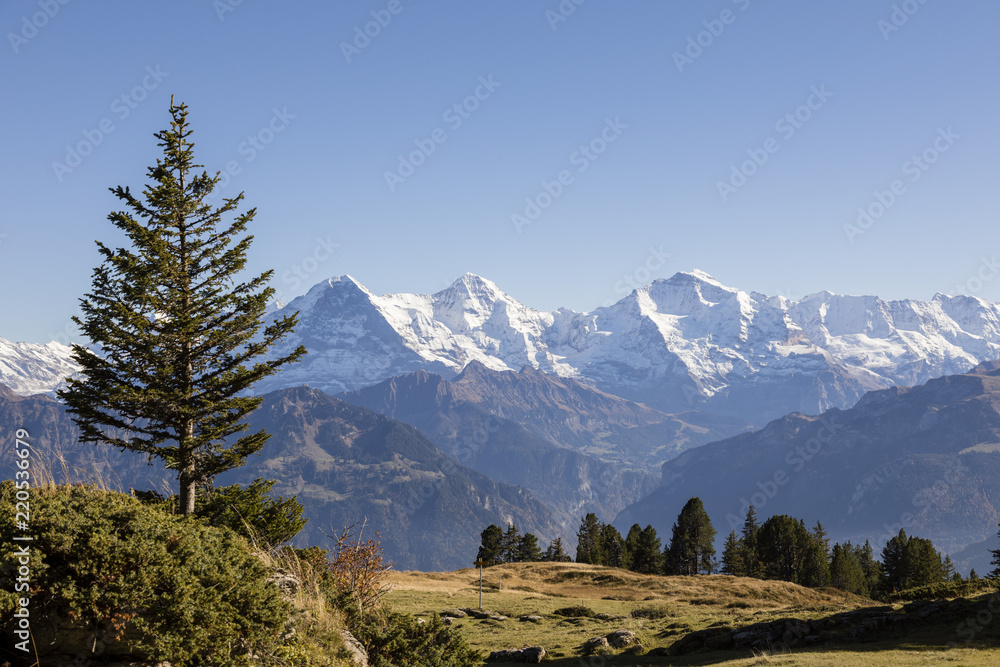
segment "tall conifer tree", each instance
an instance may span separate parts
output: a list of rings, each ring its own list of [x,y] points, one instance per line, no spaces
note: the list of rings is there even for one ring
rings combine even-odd
[[[264,311],[275,290],[266,286],[274,272],[268,271],[239,283],[253,236],[245,234],[256,210],[235,214],[243,193],[215,208],[206,201],[220,178],[196,171],[186,106],[170,100],[171,127],[155,135],[164,154],[147,172],[151,182],[139,198],[120,186],[111,190],[128,210],[110,213],[109,220],[126,235],[132,247],[113,249],[96,242],[104,262],[93,271],[92,291],[81,299],[82,318],[73,318],[96,349],[74,346],[74,358],[82,367],[82,379],[69,379],[67,388],[59,393],[80,429],[83,442],[105,443],[158,458],[179,475],[181,513],[194,514],[196,489],[224,471],[244,464],[246,457],[261,449],[269,436],[264,430],[234,438],[249,427],[239,421],[259,406],[263,398],[245,395],[256,382],[305,354],[303,346],[283,357],[268,358],[268,350],[294,328],[296,315],[278,318],[264,328]],[[233,213],[231,223],[222,219]]]

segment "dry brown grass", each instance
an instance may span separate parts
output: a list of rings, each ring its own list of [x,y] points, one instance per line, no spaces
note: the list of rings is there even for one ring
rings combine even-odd
[[[786,582],[768,581],[722,575],[670,577],[640,574],[621,569],[574,563],[519,563],[494,566],[484,570],[484,589],[496,594],[502,577],[502,593],[516,595],[527,593],[574,599],[611,599],[623,602],[657,601],[676,604],[713,606],[734,609],[788,609],[830,605],[855,607],[876,604],[869,600],[831,589],[810,589]],[[445,573],[393,572],[389,579],[396,591],[418,591],[451,595],[479,591],[479,570],[471,568]]]

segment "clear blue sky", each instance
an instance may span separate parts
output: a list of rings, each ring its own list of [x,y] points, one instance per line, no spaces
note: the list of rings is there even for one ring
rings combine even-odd
[[[251,268],[276,270],[275,287],[288,299],[327,276],[350,273],[375,292],[436,292],[467,271],[484,275],[531,307],[587,310],[624,295],[623,276],[651,279],[698,267],[733,287],[797,297],[820,290],[928,299],[937,291],[963,291],[999,301],[1000,195],[997,185],[1000,119],[1000,5],[991,1],[843,0],[833,3],[753,0],[584,2],[563,18],[559,1],[473,2],[418,0],[278,3],[190,0],[157,3],[116,0],[8,0],[0,9],[3,109],[0,229],[0,337],[41,343],[62,334],[98,260],[94,239],[117,243],[106,214],[119,206],[107,188],[122,184],[140,190],[158,153],[152,134],[166,126],[170,94],[190,105],[198,158],[211,172],[236,167],[224,195],[245,191],[247,204],[258,207]],[[418,143],[435,148],[411,174],[391,187],[385,178]],[[859,206],[880,213],[876,190],[890,205],[849,240],[844,224],[857,224]],[[527,197],[549,206],[518,230],[511,215],[525,215]],[[763,162],[743,183],[730,174],[753,155]],[[376,36],[345,49],[377,17],[388,25],[368,27]],[[926,151],[933,164],[910,163]],[[85,157],[66,156],[82,143]]]

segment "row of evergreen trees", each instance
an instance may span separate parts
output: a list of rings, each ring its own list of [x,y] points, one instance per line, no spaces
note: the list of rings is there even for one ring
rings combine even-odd
[[[634,524],[624,539],[614,526],[600,522],[594,514],[587,514],[583,519],[578,533],[577,562],[612,566],[647,574],[688,575],[713,572],[715,568],[715,552],[714,541],[716,532],[699,498],[692,498],[687,502],[674,523],[670,542],[661,550],[661,541],[655,529],[649,524],[644,529],[638,524]]]
[[[561,538],[556,538],[544,552],[540,548],[537,537],[531,533],[521,534],[515,524],[509,523],[506,531],[493,524],[481,532],[481,544],[477,556],[477,561],[482,561],[487,565],[521,562],[549,561],[556,562],[568,562],[572,560],[565,552]]]
[[[929,539],[906,535],[903,529],[888,541],[881,552],[881,563],[875,559],[874,549],[867,540],[863,546],[847,542],[830,546],[825,528],[818,522],[810,532],[803,521],[787,515],[774,515],[759,525],[754,507],[749,507],[740,536],[734,530],[727,536],[722,556],[721,573],[787,581],[810,587],[831,586],[863,596],[877,598],[894,591],[962,579],[956,572],[949,556],[942,557]]]
[[[810,587],[830,586],[866,597],[878,598],[894,591],[961,579],[948,556],[942,556],[928,539],[909,536],[902,530],[888,541],[877,560],[869,541],[862,546],[848,542],[831,545],[825,529],[819,521],[810,531],[803,520],[786,515],[776,515],[759,524],[754,506],[749,507],[741,534],[732,531],[726,538],[720,564],[715,559],[715,529],[699,498],[692,498],[685,505],[673,526],[670,542],[661,548],[661,540],[652,526],[633,525],[624,538],[613,525],[602,523],[593,512],[583,517],[577,535],[576,562],[618,567],[646,574],[684,575],[709,574],[718,571],[724,574],[786,581]],[[506,532],[493,524],[481,533],[482,541],[478,558],[489,564],[538,561],[569,561],[559,537],[543,553],[533,533],[521,535],[514,524],[509,524]]]

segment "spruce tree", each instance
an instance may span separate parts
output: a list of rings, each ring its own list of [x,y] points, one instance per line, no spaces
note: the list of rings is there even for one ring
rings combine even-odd
[[[502,540],[502,545],[501,562],[508,563],[517,562],[521,540],[521,536],[519,530],[513,522],[508,524],[508,529],[504,534]]]
[[[531,533],[525,533],[520,539],[517,555],[516,562],[534,562],[542,560],[542,554],[536,536]]]
[[[629,530],[625,539],[625,546],[628,556],[628,561],[627,568],[631,570],[636,571],[637,554],[639,549],[642,530],[640,525],[636,522]]]
[[[686,503],[673,526],[671,542],[664,554],[664,573],[670,575],[694,575],[700,572],[710,574],[714,568],[714,559],[715,553],[714,540],[716,532],[700,499],[695,496]]]
[[[646,528],[641,530],[637,536],[635,549],[632,553],[632,570],[643,574],[660,574],[663,570],[663,557],[661,549],[661,541],[655,529],[649,523]],[[633,531],[629,530],[631,536]],[[636,524],[633,529],[639,525]]]
[[[742,543],[743,567],[744,575],[750,577],[761,577],[762,575],[758,554],[757,535],[760,527],[757,521],[756,511],[754,506],[750,505],[747,512],[742,533],[741,545]]]
[[[501,528],[500,528],[493,523],[481,532],[481,545],[477,554],[477,560],[483,561],[488,565],[497,564],[503,562],[503,542],[504,534]]]
[[[610,567],[627,568],[630,556],[627,549],[625,541],[622,537],[617,529],[611,524],[603,524],[601,527],[601,549],[603,556],[603,564]]]
[[[602,525],[594,513],[588,513],[582,520],[577,535],[578,541],[576,562],[600,565],[604,563],[604,556],[602,548],[601,533]]]
[[[849,541],[844,544],[834,544],[830,569],[830,582],[833,587],[861,596],[868,596],[868,589],[864,571],[854,547]]]
[[[742,543],[736,535],[735,531],[731,531],[727,537],[725,542],[721,559],[721,573],[736,576],[747,576],[744,567],[745,557]]]
[[[571,558],[565,551],[562,542],[561,537],[557,537],[547,548],[542,559],[548,562],[571,562]]]
[[[1000,578],[1000,549],[993,550],[989,550],[992,555],[992,559],[990,564],[994,567],[987,575],[988,578]],[[998,531],[998,537],[1000,537],[1000,531]]]
[[[260,450],[269,436],[264,430],[234,438],[249,427],[240,420],[258,407],[263,398],[246,395],[255,383],[305,354],[303,346],[283,357],[267,358],[269,349],[295,328],[296,316],[285,316],[263,326],[265,309],[275,290],[266,286],[274,272],[268,271],[239,283],[253,236],[245,234],[256,209],[236,214],[243,193],[215,208],[206,202],[220,178],[196,171],[186,106],[170,100],[171,127],[155,135],[164,154],[148,170],[149,182],[141,197],[120,186],[111,190],[127,209],[109,214],[109,219],[128,239],[131,247],[112,249],[97,241],[103,261],[93,272],[91,292],[80,300],[83,318],[72,318],[95,347],[93,351],[74,344],[73,357],[82,368],[81,379],[67,379],[67,388],[58,393],[79,427],[81,441],[106,444],[158,458],[179,476],[180,513],[194,514],[197,487],[209,484],[216,475],[243,464],[248,456]]]

